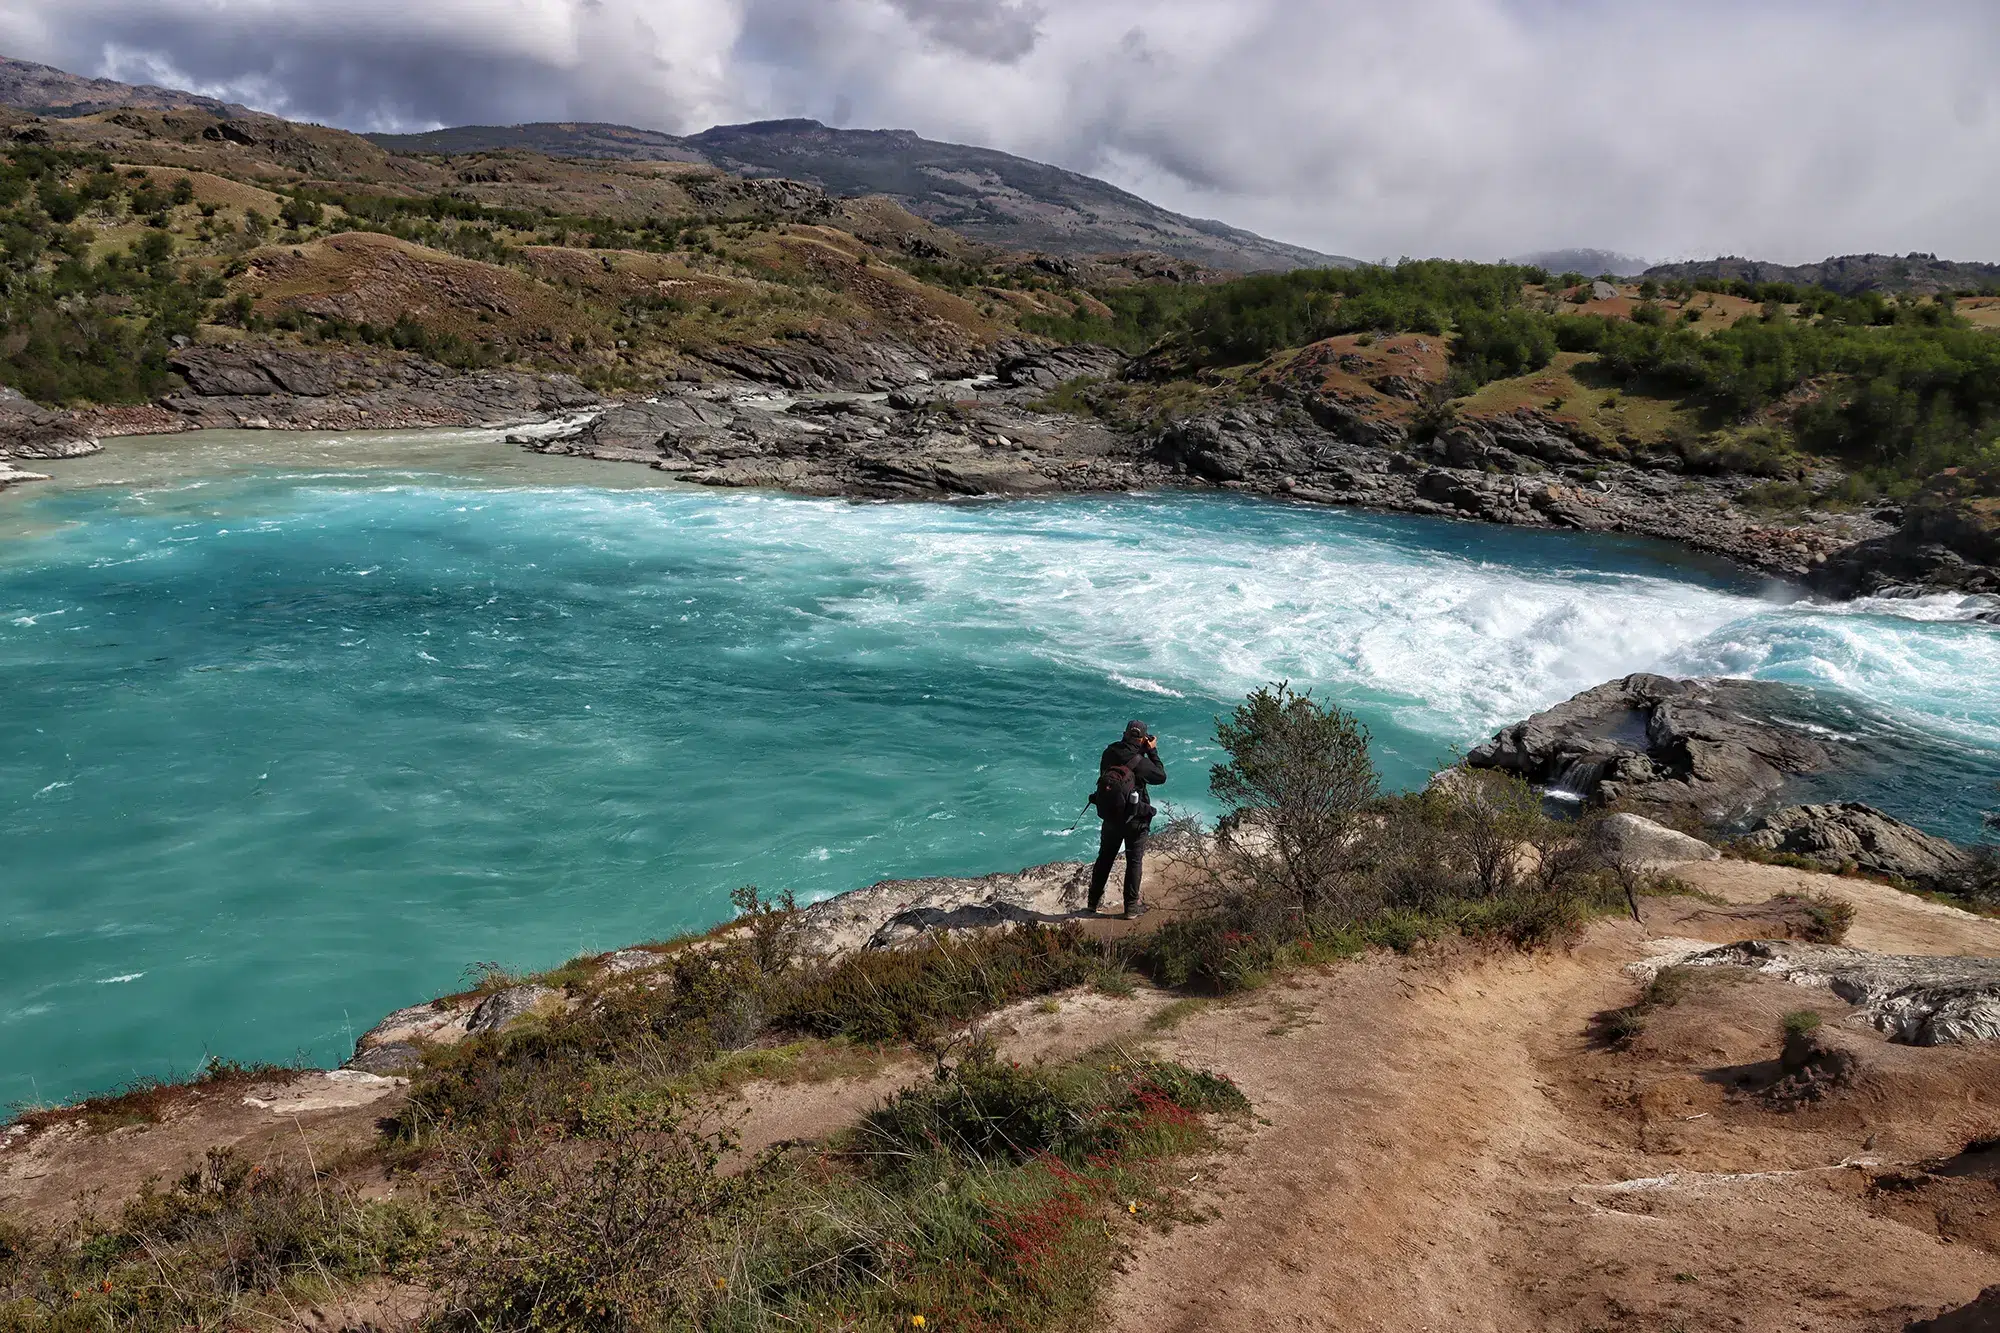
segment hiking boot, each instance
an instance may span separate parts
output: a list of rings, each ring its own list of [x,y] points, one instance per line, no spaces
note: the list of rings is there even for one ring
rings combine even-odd
[[[1147,913],[1150,909],[1144,905],[1137,905],[1127,908],[1119,914],[1121,920],[1135,920]]]

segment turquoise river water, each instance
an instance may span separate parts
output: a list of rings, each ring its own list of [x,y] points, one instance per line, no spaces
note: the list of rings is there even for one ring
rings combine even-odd
[[[1067,837],[1101,747],[1129,714],[1153,721],[1172,776],[1164,795],[1202,814],[1214,716],[1259,682],[1288,677],[1360,713],[1391,783],[1413,785],[1452,751],[1581,688],[1636,669],[1760,676],[1816,686],[1815,725],[1871,739],[1880,755],[1855,794],[1938,831],[1971,837],[2000,766],[2000,637],[1952,599],[1819,607],[1656,545],[1187,494],[942,505],[870,505],[672,488],[642,469],[526,455],[487,432],[396,436],[203,436],[119,442],[95,458],[49,465],[58,480],[0,494],[0,1103],[45,1101],[193,1068],[205,1058],[336,1061],[382,1012],[454,988],[471,963],[528,968],[718,920],[738,883],[821,896],[889,876],[988,872],[1085,854],[1091,827]]]

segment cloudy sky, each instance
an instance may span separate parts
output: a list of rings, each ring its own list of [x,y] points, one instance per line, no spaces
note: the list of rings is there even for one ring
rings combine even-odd
[[[1950,258],[2000,260],[2000,0],[1130,0],[0,0],[0,51],[85,73],[192,88],[291,116],[363,130],[597,118],[686,133],[723,122],[791,115],[988,145],[1102,176],[1166,205],[1325,250],[1369,258],[1435,254],[1487,258],[1562,245],[1600,246],[1659,259],[1735,253],[1797,262],[1857,250],[1933,251]]]

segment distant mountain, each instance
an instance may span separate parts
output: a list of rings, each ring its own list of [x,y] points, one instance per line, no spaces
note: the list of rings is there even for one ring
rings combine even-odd
[[[920,217],[980,241],[1009,248],[1071,255],[1152,251],[1222,269],[1262,270],[1355,265],[1358,261],[1278,242],[1218,222],[1181,216],[1094,178],[986,148],[930,141],[907,130],[840,130],[807,119],[720,126],[686,138],[605,124],[539,124],[505,127],[461,127],[422,134],[366,136],[392,152],[449,154],[522,149],[553,156],[702,161],[744,176],[779,176],[815,184],[838,196],[887,195]]]
[[[2000,264],[1940,260],[1933,254],[1913,253],[1906,256],[1868,254],[1833,257],[1816,264],[1790,266],[1732,257],[1657,265],[1646,270],[1646,276],[1695,280],[1703,278],[1816,285],[1849,295],[1867,291],[1926,293],[2000,287]]]
[[[418,154],[464,155],[498,151],[522,151],[557,157],[643,161],[678,161],[705,163],[708,159],[684,137],[609,123],[563,122],[505,126],[466,126],[413,134],[374,134],[365,136],[389,151]]]
[[[1621,277],[1638,275],[1647,269],[1647,260],[1607,250],[1588,248],[1569,248],[1543,251],[1515,257],[1512,262],[1544,268],[1552,273],[1581,273],[1592,278],[1608,274]]]
[[[200,95],[148,85],[132,85],[112,80],[81,77],[52,67],[0,56],[0,104],[43,115],[73,118],[120,107],[134,107],[157,110],[199,110],[223,116],[249,113],[247,108]]]

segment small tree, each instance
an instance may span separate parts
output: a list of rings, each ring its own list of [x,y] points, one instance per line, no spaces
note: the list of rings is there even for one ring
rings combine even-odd
[[[286,226],[293,229],[301,229],[318,225],[324,218],[324,209],[319,203],[307,199],[294,197],[286,200],[280,211],[280,217]]]
[[[1525,780],[1514,774],[1466,771],[1442,787],[1455,851],[1467,862],[1464,868],[1478,896],[1489,897],[1510,892],[1520,884],[1529,868],[1524,849],[1538,851],[1537,838],[1548,819],[1541,807],[1541,798]]]
[[[1229,720],[1217,722],[1217,739],[1230,760],[1212,767],[1210,787],[1226,811],[1217,830],[1238,872],[1255,888],[1315,915],[1334,902],[1353,863],[1361,821],[1379,794],[1379,778],[1369,752],[1370,734],[1358,720],[1335,705],[1321,705],[1285,682],[1259,688],[1238,706]]]

